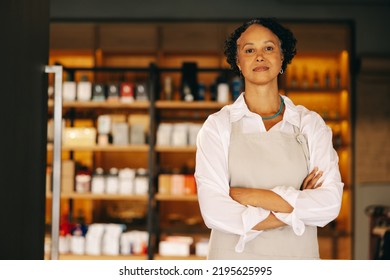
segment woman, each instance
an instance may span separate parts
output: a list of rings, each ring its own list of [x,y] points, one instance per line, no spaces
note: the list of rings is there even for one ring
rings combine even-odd
[[[343,186],[338,165],[338,156],[333,148],[331,130],[317,113],[310,111],[302,106],[297,106],[288,98],[279,94],[278,83],[278,75],[282,75],[296,53],[296,40],[291,32],[272,18],[258,18],[250,21],[237,28],[225,43],[225,53],[232,68],[243,76],[245,84],[245,90],[234,103],[209,116],[198,135],[195,174],[201,213],[206,224],[211,230],[208,259],[319,259],[317,235],[317,227],[325,225],[336,218],[340,210]]]

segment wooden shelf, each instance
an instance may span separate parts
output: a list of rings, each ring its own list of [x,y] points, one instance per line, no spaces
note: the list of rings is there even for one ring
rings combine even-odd
[[[81,151],[102,152],[148,152],[149,150],[149,146],[147,145],[111,145],[101,146],[97,145],[89,146],[85,146],[63,145],[62,147],[62,151]],[[47,147],[48,152],[53,150],[53,144],[49,143]]]
[[[155,196],[156,200],[161,201],[198,201],[198,198],[196,194],[192,195],[179,195],[165,194],[161,194],[157,193]]]
[[[150,105],[151,104],[147,101],[136,101],[129,103],[117,101],[67,101],[63,101],[63,108],[94,108],[92,109],[100,108],[113,109],[117,108],[140,109],[148,109]],[[49,100],[48,104],[49,108],[53,108],[54,104],[53,100]]]
[[[206,257],[204,256],[198,256],[194,255],[186,256],[162,256],[158,254],[156,256],[155,254],[153,260],[206,260]]]
[[[59,257],[60,260],[148,260],[147,255],[119,255],[115,256],[107,255],[85,255],[65,254],[60,254]]]
[[[314,93],[312,94],[319,93],[334,94],[338,94],[342,91],[345,90],[349,91],[345,88],[284,88],[283,90],[287,93],[287,97],[289,93],[295,93],[293,94],[303,93],[305,94],[310,93]]]
[[[211,101],[195,101],[191,102],[179,101],[170,101],[158,100],[160,101],[156,101],[156,108],[161,109],[219,109],[226,105],[229,105],[226,103],[222,103]]]
[[[196,146],[156,146],[155,149],[156,152],[169,152],[174,153],[191,152],[196,152]]]
[[[125,200],[140,201],[144,201],[146,202],[148,198],[147,195],[143,195],[123,194],[109,194],[103,193],[105,194],[84,193],[79,193],[73,192],[75,193],[62,193],[61,192],[60,197],[64,199],[78,199],[99,200]],[[48,198],[52,198],[52,193],[47,193],[46,197]]]

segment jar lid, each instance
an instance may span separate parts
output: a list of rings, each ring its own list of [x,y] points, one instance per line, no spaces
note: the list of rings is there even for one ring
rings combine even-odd
[[[109,171],[110,175],[118,175],[118,169],[115,167],[112,167],[112,169],[111,167]]]
[[[147,169],[143,168],[138,168],[137,171],[137,175],[147,175]]]
[[[104,171],[103,168],[99,167],[95,169],[95,174],[98,175],[104,175]]]

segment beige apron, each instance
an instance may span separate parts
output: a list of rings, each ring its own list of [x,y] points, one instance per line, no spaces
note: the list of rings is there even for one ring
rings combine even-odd
[[[229,164],[230,186],[270,189],[276,186],[292,186],[299,189],[304,179],[309,173],[308,166],[309,156],[307,143],[305,137],[300,133],[298,128],[294,126],[294,133],[286,133],[274,130],[261,133],[242,133],[242,120],[232,123],[231,139],[229,149]],[[211,233],[210,240],[208,259],[319,259],[317,235],[317,228],[312,226],[306,226],[303,236],[297,236],[289,225],[280,228],[264,231],[253,240],[246,243],[244,251],[240,253],[235,252],[235,247],[239,239],[238,235],[226,233],[213,229]]]

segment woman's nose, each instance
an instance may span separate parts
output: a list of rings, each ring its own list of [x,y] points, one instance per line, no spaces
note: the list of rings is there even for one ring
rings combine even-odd
[[[261,62],[259,61],[264,61],[264,57],[262,52],[258,52],[257,54],[256,61]]]

